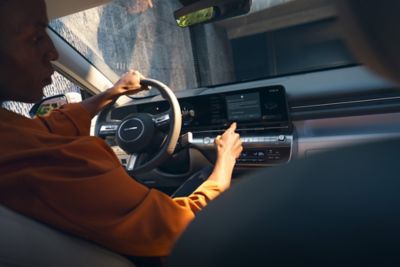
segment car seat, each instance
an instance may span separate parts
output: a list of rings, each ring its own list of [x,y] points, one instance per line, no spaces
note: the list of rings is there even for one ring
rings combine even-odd
[[[135,265],[127,259],[90,242],[78,238],[54,229],[50,227],[21,215],[5,207],[0,205],[0,266],[37,266],[48,267],[46,266],[71,267],[83,266],[88,267],[93,266],[134,267]]]

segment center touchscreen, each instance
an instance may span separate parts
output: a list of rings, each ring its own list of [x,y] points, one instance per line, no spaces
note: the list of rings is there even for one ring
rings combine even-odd
[[[229,121],[243,121],[261,119],[261,114],[260,97],[258,92],[253,93],[238,94],[227,96],[225,97],[226,101],[227,111],[227,116]]]

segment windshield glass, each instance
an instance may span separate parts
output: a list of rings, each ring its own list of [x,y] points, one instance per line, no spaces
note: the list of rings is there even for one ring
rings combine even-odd
[[[263,79],[277,76],[356,64],[336,30],[336,19],[332,10],[322,5],[327,1],[309,1],[307,5],[298,5],[298,1],[282,0],[254,0],[250,13],[244,16],[217,22],[185,28],[178,27],[172,13],[183,5],[179,0],[116,0],[108,4],[52,21],[51,27],[113,81],[120,75],[130,69],[137,69],[147,77],[159,80],[167,84],[175,91],[203,87],[211,87],[221,84]]]

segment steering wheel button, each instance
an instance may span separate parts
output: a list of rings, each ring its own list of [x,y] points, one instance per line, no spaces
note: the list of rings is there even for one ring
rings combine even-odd
[[[203,143],[206,144],[210,144],[212,140],[211,139],[210,137],[206,137],[203,139]]]

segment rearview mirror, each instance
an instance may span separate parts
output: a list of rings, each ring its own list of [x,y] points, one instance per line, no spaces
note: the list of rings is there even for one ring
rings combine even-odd
[[[193,25],[212,22],[228,18],[245,14],[249,12],[253,0],[207,0],[205,1],[199,1],[175,11],[174,16],[179,27],[184,27],[193,26]]]
[[[56,95],[44,98],[40,101],[34,104],[31,109],[30,108],[29,114],[32,118],[38,115],[43,116],[48,114],[54,109],[60,108],[62,106],[68,103],[73,103],[82,101],[82,98],[80,94],[75,92],[68,92],[68,93]]]

